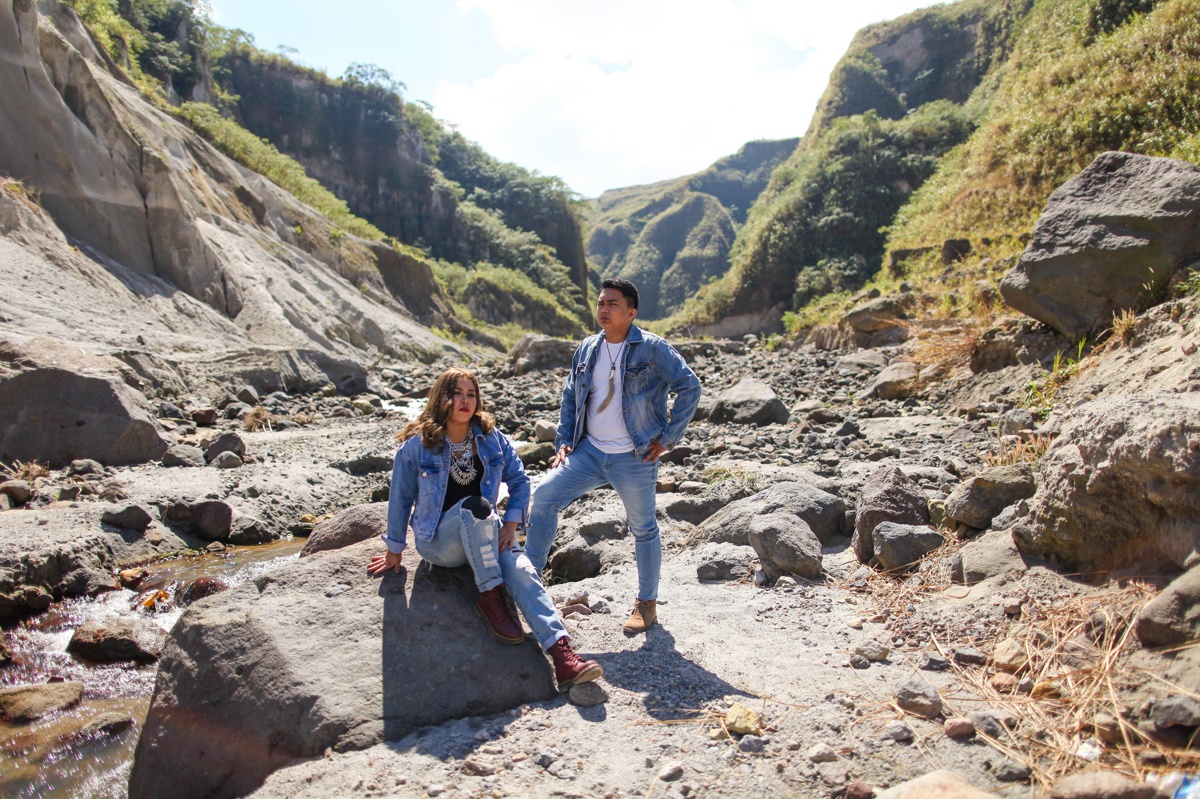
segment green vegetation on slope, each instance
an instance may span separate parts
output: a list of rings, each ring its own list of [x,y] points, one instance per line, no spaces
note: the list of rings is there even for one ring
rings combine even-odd
[[[947,101],[937,101],[897,121],[882,119],[873,112],[836,120],[816,142],[801,149],[774,172],[769,187],[761,194],[735,244],[733,269],[721,279],[701,290],[681,314],[688,322],[713,322],[730,315],[749,313],[781,305],[790,311],[823,294],[860,286],[879,267],[884,241],[882,229],[917,186],[933,173],[941,156],[951,147],[965,139],[971,127],[963,109]]]
[[[301,164],[281,153],[268,141],[257,137],[234,122],[221,116],[215,107],[207,104],[189,102],[181,105],[175,113],[191,127],[211,142],[227,155],[268,178],[303,202],[315,209],[336,225],[362,238],[377,240],[384,238],[383,232],[351,213],[346,203],[308,175]]]
[[[944,239],[1027,235],[1051,192],[1105,150],[1123,150],[1200,162],[1200,0],[1167,0],[1145,15],[1152,3],[1123,0],[1040,0],[1008,62],[1002,67],[990,112],[970,140],[948,156],[931,179],[896,217],[888,242],[892,249],[939,245]]]
[[[748,142],[735,154],[719,160],[700,173],[660,183],[606,191],[597,201],[587,251],[599,278],[620,277],[632,280],[640,287],[641,299],[640,318],[650,320],[674,313],[699,288],[728,269],[730,251],[738,225],[745,221],[747,210],[766,185],[772,170],[795,149],[798,139]]]

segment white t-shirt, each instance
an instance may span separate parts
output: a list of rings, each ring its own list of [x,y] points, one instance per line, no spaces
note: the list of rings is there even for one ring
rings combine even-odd
[[[592,381],[587,400],[587,438],[596,448],[607,454],[619,454],[632,451],[634,446],[624,421],[622,400],[623,386],[622,358],[627,341],[615,346],[602,339],[593,371]],[[611,376],[612,398],[602,412],[600,408],[609,394]]]

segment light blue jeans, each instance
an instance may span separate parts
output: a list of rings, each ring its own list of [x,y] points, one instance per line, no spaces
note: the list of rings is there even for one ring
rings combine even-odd
[[[550,471],[534,491],[525,547],[530,561],[539,571],[545,568],[550,548],[557,533],[559,512],[583,494],[607,484],[614,488],[624,504],[629,528],[635,542],[635,555],[638,573],[638,600],[657,600],[662,549],[655,509],[658,462],[645,463],[633,452],[612,455],[601,452],[585,438],[558,467]]]
[[[507,588],[543,650],[548,650],[557,640],[568,636],[551,598],[548,594],[540,577],[540,570],[534,569],[523,548],[517,543],[504,552],[498,552],[499,519],[493,513],[481,521],[460,502],[443,513],[432,540],[426,541],[414,536],[417,550],[423,559],[437,566],[452,568],[469,564],[474,574],[477,587],[481,593],[504,584]]]

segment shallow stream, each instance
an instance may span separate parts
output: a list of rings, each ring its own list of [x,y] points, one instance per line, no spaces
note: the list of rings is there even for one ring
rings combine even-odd
[[[152,697],[157,664],[86,662],[66,651],[74,630],[86,621],[109,619],[127,615],[149,616],[168,631],[184,610],[173,602],[179,589],[200,577],[217,577],[231,587],[253,579],[298,557],[303,538],[258,546],[232,548],[221,554],[204,554],[168,560],[147,567],[150,572],[135,591],[125,590],[62,602],[15,628],[10,635],[15,662],[0,671],[0,685],[43,683],[57,678],[84,684],[84,700],[76,707],[30,724],[10,725],[0,721],[0,796],[16,799],[124,799],[137,740]],[[135,724],[120,732],[79,735],[83,724],[106,712],[116,712],[133,719]],[[148,609],[141,606],[159,591],[166,593]]]

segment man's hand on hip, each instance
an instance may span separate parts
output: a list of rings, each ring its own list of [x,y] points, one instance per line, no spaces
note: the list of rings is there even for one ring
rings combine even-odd
[[[565,462],[569,454],[573,451],[571,445],[562,445],[550,463],[550,469],[556,468],[560,465]]]
[[[656,440],[649,444],[646,455],[643,459],[643,462],[657,462],[662,455],[669,450]]]

